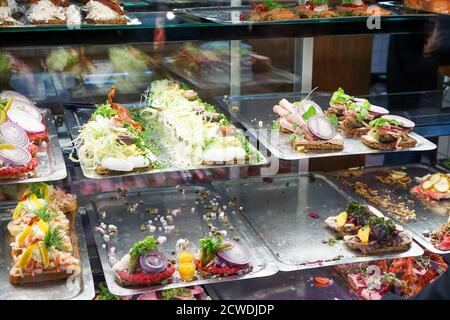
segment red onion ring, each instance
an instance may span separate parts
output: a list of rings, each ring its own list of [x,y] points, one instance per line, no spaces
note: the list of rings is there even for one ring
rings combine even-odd
[[[309,131],[315,136],[320,139],[324,140],[328,140],[333,139],[336,133],[336,130],[329,120],[329,119],[323,116],[313,116],[309,118],[307,123]]]
[[[216,255],[225,262],[234,265],[244,265],[248,264],[250,260],[248,251],[246,247],[235,241],[231,240],[224,240],[223,243],[225,245],[229,243],[230,247],[226,249],[218,251]]]
[[[21,146],[26,148],[29,144],[29,139],[25,131],[20,126],[13,122],[8,121],[0,125],[0,136],[5,142]]]
[[[11,107],[7,112],[8,118],[13,122],[17,124],[21,127],[27,132],[32,133],[37,133],[45,131],[45,127],[43,124],[21,108]]]
[[[14,167],[24,166],[30,162],[32,158],[31,154],[24,148],[20,146],[16,145],[14,145],[15,149],[0,149],[0,159],[5,162],[5,163]]]
[[[167,267],[168,263],[167,259],[164,255],[164,254],[158,251],[154,250],[149,250],[145,255],[141,255],[139,259],[139,265],[141,269],[144,273],[148,273],[152,274],[157,273],[164,271]]]

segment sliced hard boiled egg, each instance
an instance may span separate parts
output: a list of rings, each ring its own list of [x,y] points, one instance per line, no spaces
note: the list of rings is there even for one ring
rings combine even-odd
[[[134,168],[133,164],[129,161],[125,159],[106,156],[101,161],[101,166],[113,171],[123,171],[125,172],[132,171]]]

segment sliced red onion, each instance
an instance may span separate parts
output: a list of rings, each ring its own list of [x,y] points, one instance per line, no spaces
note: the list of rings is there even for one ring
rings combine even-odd
[[[306,112],[312,105],[316,111],[316,115],[323,115],[323,111],[321,107],[318,104],[311,100],[301,100],[299,104],[300,113],[302,114]]]
[[[29,139],[24,129],[15,123],[13,122],[8,121],[0,125],[0,135],[1,137],[5,142],[17,145],[24,147],[27,147],[29,144]]]
[[[22,109],[14,107],[9,109],[7,113],[8,118],[13,122],[17,124],[21,127],[27,132],[32,133],[37,133],[45,131],[45,126],[41,122],[34,118],[28,113]]]
[[[190,290],[193,295],[199,295],[204,293],[204,289],[200,286],[195,286],[187,288]]]
[[[323,116],[313,116],[309,118],[307,123],[309,131],[315,136],[320,139],[325,140],[329,140],[335,137],[336,131],[335,127],[332,125],[328,118],[327,118]]]
[[[167,267],[168,263],[167,259],[164,255],[164,254],[158,251],[154,250],[149,250],[145,255],[141,255],[139,259],[139,265],[141,269],[144,273],[148,273],[152,274],[157,273],[164,271]]]
[[[389,114],[389,110],[386,109],[382,107],[374,105],[371,105],[370,109],[369,110],[370,112],[381,115],[385,115]]]
[[[148,292],[150,293],[145,293],[140,295],[137,299],[138,300],[160,300],[156,292]]]
[[[32,158],[31,154],[24,148],[20,146],[14,145],[14,149],[0,149],[0,159],[5,162],[5,163],[14,167],[24,166],[30,162]]]
[[[385,115],[381,117],[384,118],[394,120],[399,122],[401,127],[408,128],[406,129],[411,129],[415,127],[415,123],[412,121],[408,119],[401,116],[395,115]]]
[[[229,247],[225,249],[218,251],[216,255],[225,262],[230,264],[237,265],[244,265],[248,264],[250,260],[248,251],[246,247],[235,241],[231,240],[225,240],[221,243],[224,245],[229,245]]]

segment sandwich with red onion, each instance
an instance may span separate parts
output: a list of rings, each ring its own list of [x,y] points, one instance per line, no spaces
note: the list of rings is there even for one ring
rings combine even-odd
[[[386,115],[374,120],[369,123],[370,131],[365,135],[361,136],[361,142],[373,149],[386,150],[399,150],[413,147],[418,143],[415,139],[409,135],[409,134],[416,124],[410,120],[400,116],[390,115]]]
[[[195,261],[197,269],[204,278],[227,276],[247,273],[251,270],[250,259],[250,255],[247,248],[239,242],[233,240],[225,239],[219,236],[215,236],[213,237],[205,237],[199,240],[199,246],[200,250],[199,259]]]
[[[343,140],[336,131],[336,126],[339,122],[335,116],[330,119],[324,115],[322,109],[315,102],[308,100],[303,100],[293,104],[283,98],[278,104],[273,107],[273,111],[279,116],[278,120],[274,123],[274,129],[278,129],[282,132],[291,134],[290,139],[292,147],[297,151],[322,150],[342,150],[344,146]]]
[[[362,0],[342,0],[340,5],[335,7],[336,15],[339,16],[370,16],[374,15],[379,16],[386,16],[391,14],[390,11],[379,6],[373,5],[369,6]]]
[[[158,248],[158,243],[153,236],[147,236],[144,240],[136,242],[127,254],[118,262],[113,266],[113,270],[120,284],[124,286],[139,286],[165,284],[172,282],[172,276],[175,271],[175,267]]]
[[[335,17],[336,15],[332,7],[328,6],[328,0],[309,0],[304,4],[299,5],[295,9],[300,18],[328,18]]]

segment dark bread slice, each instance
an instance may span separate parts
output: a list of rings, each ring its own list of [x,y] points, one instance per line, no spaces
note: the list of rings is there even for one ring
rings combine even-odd
[[[116,25],[120,25],[127,24],[127,18],[124,16],[122,16],[117,18],[111,19],[98,20],[90,19],[86,19],[86,22],[90,24],[105,24]]]
[[[9,175],[0,175],[0,180],[6,180],[23,179],[30,178],[34,176],[35,174],[34,170],[27,172],[23,172],[15,174]]]
[[[343,150],[344,146],[344,142],[341,140],[329,140],[311,141],[304,139],[294,139],[291,143],[292,146],[295,150],[299,147],[303,147],[308,151],[326,151],[330,150],[335,151]]]
[[[111,170],[101,166],[97,166],[95,170],[96,173],[100,175],[104,175],[121,174],[126,174],[130,173],[143,172],[148,171],[153,169],[153,166],[149,166],[141,168],[136,168],[131,171],[128,172],[118,171]]]
[[[395,146],[397,142],[384,143],[373,141],[369,139],[366,135],[362,135],[364,136],[361,136],[361,142],[363,143],[369,147],[374,149],[385,150],[396,150]],[[407,138],[402,140],[399,146],[402,149],[410,148],[414,147],[417,143],[417,141],[413,138],[408,135]]]
[[[52,20],[43,21],[45,20],[39,21],[36,20],[31,22],[33,23],[31,24],[36,25],[47,25],[51,24],[56,25],[62,25],[67,23],[67,20],[51,19]]]
[[[412,243],[412,234],[408,231],[402,231],[398,234],[401,236],[402,240],[399,244],[391,245],[384,245],[377,243],[373,243],[363,244],[356,235],[348,235],[344,236],[345,243],[349,248],[363,252],[366,255],[371,255],[384,253],[397,252],[407,251]]]

